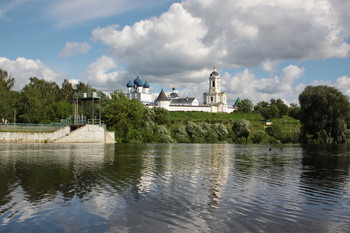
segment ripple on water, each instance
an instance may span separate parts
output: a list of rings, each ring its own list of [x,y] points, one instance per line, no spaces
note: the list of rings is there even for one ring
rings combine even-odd
[[[0,225],[7,232],[19,232],[27,229],[37,232],[171,232],[338,232],[346,232],[350,224],[349,213],[349,161],[342,157],[332,158],[332,167],[327,163],[315,163],[300,146],[285,146],[282,151],[274,148],[269,154],[269,146],[218,144],[177,144],[117,145],[113,148],[91,145],[51,145],[23,145],[6,147],[0,146],[0,166],[3,177],[0,189]],[[326,171],[326,175],[319,171]]]

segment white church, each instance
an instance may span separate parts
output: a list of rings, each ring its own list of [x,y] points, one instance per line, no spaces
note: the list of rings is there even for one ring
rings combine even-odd
[[[227,105],[227,94],[221,91],[221,83],[220,74],[217,72],[215,67],[209,77],[209,92],[203,93],[203,104],[199,106],[199,101],[195,98],[190,98],[188,97],[184,98],[180,98],[174,87],[168,97],[162,89],[160,93],[155,100],[153,96],[149,91],[150,86],[148,82],[143,83],[141,79],[137,76],[133,83],[130,80],[127,84],[128,91],[126,95],[128,99],[137,99],[145,105],[150,108],[157,107],[161,107],[166,109],[170,111],[199,111],[217,113],[230,113],[234,111],[234,107]]]

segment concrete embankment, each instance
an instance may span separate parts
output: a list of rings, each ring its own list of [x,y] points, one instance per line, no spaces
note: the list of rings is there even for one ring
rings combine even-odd
[[[69,126],[64,127],[52,132],[0,132],[0,142],[9,142],[32,143],[40,143],[44,142],[61,143],[115,143],[114,132],[107,131],[106,129],[98,125],[86,125],[72,131]]]

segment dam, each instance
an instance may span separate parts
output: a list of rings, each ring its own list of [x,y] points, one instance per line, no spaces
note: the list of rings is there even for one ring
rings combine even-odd
[[[48,126],[42,125],[32,126],[28,127],[24,126],[20,126],[20,129],[18,126],[11,124],[2,124],[0,127],[0,142],[21,143],[115,143],[115,139],[114,132],[108,130],[102,125],[89,124],[83,125],[79,127],[74,127],[67,125],[50,131]]]

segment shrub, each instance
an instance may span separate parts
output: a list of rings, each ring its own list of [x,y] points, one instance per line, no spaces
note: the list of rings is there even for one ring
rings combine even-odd
[[[186,131],[186,126],[180,126],[173,129],[173,135],[172,133],[174,140],[175,138],[176,142],[181,143],[190,143],[191,141],[189,136]]]
[[[201,143],[206,141],[207,133],[207,131],[206,130],[202,128],[202,126],[193,122],[189,121],[186,125],[186,131],[190,138],[191,142],[197,143]]]
[[[270,136],[268,135],[263,131],[259,131],[251,135],[251,139],[253,143],[260,144],[266,144],[270,143]]]
[[[247,138],[248,137],[250,133],[250,128],[249,130],[250,124],[251,123],[247,120],[243,119],[242,120],[236,121],[233,126],[232,129],[235,134],[238,138],[243,137]]]

